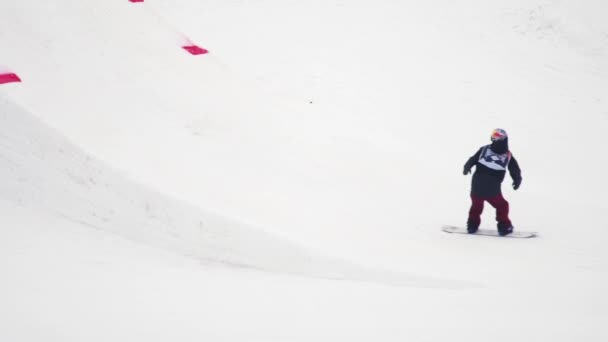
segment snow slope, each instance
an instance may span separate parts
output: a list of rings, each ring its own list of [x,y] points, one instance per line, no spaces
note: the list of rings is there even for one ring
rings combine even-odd
[[[55,134],[47,127],[37,122],[28,114],[3,97],[0,98],[2,158],[1,177],[3,181],[0,194],[4,200],[96,229],[119,234],[134,240],[172,249],[203,259],[237,265],[258,267],[264,269],[281,269],[282,261],[290,266],[282,271],[299,268],[296,264],[309,262],[310,256],[285,242],[276,241],[262,231],[257,231],[208,212],[202,212],[192,207],[186,206],[136,184],[117,172],[108,169]]]
[[[9,323],[0,333],[9,340],[168,340],[407,340],[507,341],[518,340],[605,341],[608,270],[604,221],[607,157],[603,150],[608,118],[605,90],[608,84],[606,5],[598,0],[570,1],[373,1],[152,1],[136,4],[125,1],[65,1],[59,6],[27,0],[0,5],[0,63],[21,76],[23,83],[0,86],[3,142],[1,176],[2,244],[3,302],[11,303],[0,313]],[[488,131],[499,125],[511,134],[511,146],[523,169],[524,183],[517,193],[505,187],[516,228],[541,231],[535,240],[490,239],[442,234],[437,230],[442,223],[463,223],[467,208],[468,179],[460,175],[462,162],[487,140]],[[279,272],[268,274],[195,262],[163,251]],[[179,47],[190,40],[210,49],[210,55],[192,57]],[[362,283],[291,277],[284,273],[373,281]],[[492,212],[486,211],[484,225],[492,226]]]
[[[232,266],[317,277],[385,282],[391,284],[431,287],[461,288],[470,284],[362,268],[346,262],[317,255],[294,244],[255,228],[182,203],[145,188],[121,174],[104,166],[57,135],[49,128],[37,122],[27,113],[4,98],[0,98],[1,128],[0,128],[2,184],[0,195],[4,200],[22,207],[101,231],[110,232],[137,242],[144,243],[194,257],[206,263],[219,263]]]

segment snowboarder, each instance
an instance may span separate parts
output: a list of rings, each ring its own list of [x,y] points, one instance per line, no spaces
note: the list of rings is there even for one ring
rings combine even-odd
[[[501,184],[504,179],[507,168],[513,181],[512,186],[515,191],[519,188],[522,180],[520,167],[508,148],[508,137],[505,130],[499,128],[492,131],[491,139],[492,144],[481,147],[464,165],[463,175],[466,175],[470,173],[473,166],[475,166],[475,172],[472,179],[471,194],[470,194],[472,202],[467,222],[467,231],[471,234],[476,233],[481,222],[481,216],[485,200],[496,209],[496,216],[498,233],[502,236],[512,233],[513,227],[509,217],[509,204],[504,198],[501,191]]]

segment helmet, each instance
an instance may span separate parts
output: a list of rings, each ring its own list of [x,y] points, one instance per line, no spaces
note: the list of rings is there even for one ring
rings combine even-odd
[[[508,136],[507,135],[506,131],[503,129],[497,128],[492,131],[491,138],[492,141],[499,141],[507,139]]]

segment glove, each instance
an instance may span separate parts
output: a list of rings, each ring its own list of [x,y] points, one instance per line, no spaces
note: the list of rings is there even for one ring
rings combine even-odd
[[[520,187],[521,183],[521,179],[519,180],[514,181],[512,185],[514,190],[516,190]]]
[[[471,168],[466,166],[466,164],[463,171],[463,175],[466,175],[471,173]]]

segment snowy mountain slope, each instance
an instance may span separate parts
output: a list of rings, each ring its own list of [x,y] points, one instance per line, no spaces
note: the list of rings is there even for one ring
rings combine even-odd
[[[2,199],[36,211],[45,212],[85,226],[116,233],[134,240],[172,249],[184,254],[198,257],[210,261],[224,262],[230,264],[271,269],[288,265],[287,271],[299,263],[303,266],[312,260],[311,256],[292,245],[273,238],[262,231],[258,231],[208,212],[203,212],[165,197],[133,183],[117,172],[107,169],[94,159],[79,150],[45,126],[40,124],[26,112],[2,96],[0,100],[2,157],[1,177],[3,181],[0,193]]]
[[[367,269],[344,261],[323,257],[256,228],[183,204],[147,189],[104,166],[93,158],[85,154],[5,98],[0,96],[0,111],[2,122],[0,130],[2,183],[0,197],[4,200],[32,210],[53,215],[84,226],[116,234],[134,241],[168,249],[183,255],[191,256],[207,263],[218,263],[261,270],[315,277],[358,280],[410,286],[460,288],[473,285],[465,282]]]
[[[42,183],[48,197],[36,198],[21,175],[46,176],[34,166],[43,165],[31,152],[23,141],[33,135],[14,136],[12,123],[4,132],[11,142],[3,165],[5,196],[11,202],[0,209],[12,213],[16,198],[33,207],[16,209],[11,221],[30,235],[3,229],[6,276],[16,279],[4,288],[5,299],[33,297],[54,306],[70,296],[60,282],[77,282],[80,300],[92,291],[124,305],[90,301],[54,315],[35,309],[35,302],[10,301],[24,314],[2,313],[18,326],[30,324],[58,340],[82,340],[104,324],[136,339],[166,340],[176,330],[187,340],[420,340],[495,341],[532,340],[605,341],[608,273],[604,195],[608,189],[604,133],[608,125],[605,3],[601,1],[427,1],[231,1],[151,0],[135,5],[125,1],[63,1],[61,7],[27,0],[0,4],[0,63],[19,73],[24,82],[1,88],[4,102],[18,118],[30,112],[100,160],[124,173],[108,177],[113,189],[109,194],[97,189],[94,203],[78,201],[91,193],[87,178],[105,167],[88,169],[85,155],[78,153],[77,163],[56,151],[48,155],[49,164],[76,169],[76,182],[59,171]],[[68,208],[68,216],[90,223],[119,223],[130,230],[133,239],[205,254],[212,250],[238,263],[252,254],[257,263],[277,270],[310,268],[303,274],[349,270],[343,278],[395,283],[391,275],[341,265],[327,270],[321,253],[401,272],[406,287],[394,288],[365,283],[333,282],[219,269],[178,266],[189,262],[152,251],[136,255],[115,251],[145,248],[127,243],[109,252],[88,227],[82,235],[95,258],[113,259],[108,268],[91,267],[90,278],[120,279],[150,291],[144,296],[83,279],[70,269],[85,252],[72,246],[81,228],[45,214]],[[469,178],[461,176],[462,162],[487,140],[489,129],[499,126],[511,133],[511,147],[523,167],[524,183],[517,193],[504,186],[517,229],[540,230],[540,238],[527,241],[450,236],[437,231],[441,223],[463,224],[468,206]],[[167,214],[156,211],[169,200],[128,182],[124,175],[199,207],[202,213],[221,212],[216,228],[236,226],[234,234],[198,251],[197,215],[183,205],[171,204]],[[52,244],[63,247],[66,257],[56,259],[62,280],[50,284],[47,292],[31,285],[46,267],[31,261],[44,254],[41,241],[25,251],[18,248],[39,234],[40,221],[53,220]],[[186,222],[180,239],[169,238],[170,220],[149,218],[143,204],[150,196],[155,216]],[[179,48],[185,38],[179,30],[211,50],[211,55],[192,57]],[[144,276],[124,274],[119,264],[128,260],[151,271]],[[311,265],[304,250],[292,250],[282,237],[319,251]],[[154,322],[153,338],[143,323],[131,321],[135,314]],[[131,220],[141,220],[153,235],[132,230]],[[235,255],[217,247],[241,245],[247,253]],[[74,312],[96,311],[96,320],[87,321]],[[493,227],[493,211],[485,210],[484,225]],[[256,242],[279,249],[258,254]],[[132,203],[118,197],[124,187],[136,202]],[[77,321],[83,330],[75,331],[61,321]],[[249,224],[262,227],[272,235],[250,231]],[[108,329],[96,339],[116,339]],[[127,211],[114,210],[114,199],[119,200]],[[184,312],[205,318],[205,327]],[[166,322],[166,313],[180,313],[174,321]],[[32,278],[18,271],[25,264]],[[210,292],[198,291],[212,282]],[[171,294],[181,293],[175,304]]]
[[[476,289],[453,291],[434,289],[393,287],[369,283],[333,281],[252,271],[248,269],[202,266],[198,261],[136,243],[50,215],[18,206],[0,199],[4,227],[0,231],[0,267],[2,271],[0,319],[0,335],[3,340],[18,341],[94,341],[127,340],[164,341],[170,340],[197,341],[204,339],[235,341],[371,340],[436,339],[509,341],[515,339],[538,339],[572,340],[583,337],[592,340],[599,336],[594,328],[597,323],[581,304],[559,301],[566,310],[542,311],[540,304],[521,312],[521,306],[530,307],[530,303],[549,304],[543,301],[515,298],[508,293]],[[468,329],[471,313],[518,312],[518,329],[498,329],[495,315],[478,315],[475,329]],[[539,329],[539,320],[559,321],[565,318],[571,319],[571,324],[558,326],[552,329]]]
[[[197,39],[204,38],[222,60],[243,75],[255,78],[261,89],[295,107],[312,129],[306,132],[312,136],[306,147],[311,154],[294,157],[318,164],[296,176],[288,187],[274,186],[275,192],[299,194],[315,215],[302,218],[297,206],[283,205],[281,196],[269,196],[259,203],[225,203],[222,211],[246,213],[246,219],[270,227],[291,227],[298,238],[317,242],[321,235],[332,249],[339,245],[349,252],[363,248],[381,233],[394,232],[393,240],[402,241],[431,230],[445,222],[463,223],[468,207],[467,191],[469,179],[459,177],[461,165],[481,145],[487,143],[490,127],[504,127],[512,134],[511,148],[523,167],[525,189],[513,195],[514,221],[522,229],[569,231],[573,224],[587,230],[604,206],[599,199],[608,188],[603,176],[608,160],[602,150],[607,108],[605,94],[607,75],[606,5],[600,1],[516,1],[512,2],[490,1],[371,2],[279,1],[236,3],[158,0],[153,4]],[[305,181],[308,190],[321,178],[325,180],[313,192],[325,194],[327,201],[306,201],[306,192],[294,184]],[[525,208],[563,208],[572,215],[551,219]],[[366,241],[360,246],[346,246],[341,237],[351,234],[358,236],[352,241]],[[264,213],[263,206],[284,209],[285,217]],[[341,197],[329,195],[326,183],[337,188]],[[580,168],[588,163],[588,155],[594,155],[593,167]],[[204,199],[191,197],[193,202],[205,203]],[[238,186],[248,187],[249,178]],[[386,238],[381,238],[377,245],[384,245]],[[594,213],[585,213],[590,205]],[[551,161],[561,161],[558,168]],[[588,229],[602,231],[599,226]],[[365,257],[374,257],[372,250]]]
[[[3,62],[20,72],[27,81],[6,91],[13,99],[94,155],[138,179],[180,199],[253,224],[330,253],[358,257],[369,241],[387,242],[378,231],[394,233],[395,241],[434,230],[440,223],[461,223],[466,212],[468,179],[458,177],[462,162],[487,140],[488,130],[503,125],[512,135],[512,148],[524,168],[524,187],[517,197],[526,206],[556,198],[555,186],[561,187],[560,196],[583,212],[588,198],[600,198],[607,188],[602,180],[603,167],[586,168],[586,176],[570,182],[587,161],[586,150],[600,166],[608,163],[600,148],[606,124],[606,75],[604,6],[602,2],[513,2],[485,1],[377,2],[355,1],[348,4],[322,1],[210,2],[181,1],[112,2],[66,1],[62,7],[49,9],[34,0],[5,5],[2,32],[16,32],[4,37]],[[569,225],[532,218],[514,202],[514,220],[523,228],[540,229],[547,225],[567,230]],[[184,37],[176,36],[176,27],[212,51],[210,55],[192,57],[179,48]],[[534,161],[540,154],[544,160],[569,159],[558,168]],[[420,201],[434,203],[433,207],[419,206]],[[70,18],[59,26],[57,16]]]

